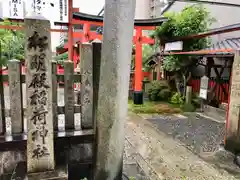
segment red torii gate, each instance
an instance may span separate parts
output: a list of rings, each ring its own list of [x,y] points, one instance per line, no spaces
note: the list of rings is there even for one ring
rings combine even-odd
[[[135,57],[135,61],[134,84],[134,100],[135,104],[142,104],[143,102],[142,82],[143,78],[142,67],[142,45],[145,44],[153,44],[155,43],[154,39],[144,36],[143,35],[143,30],[153,30],[155,29],[157,25],[161,25],[163,22],[167,20],[167,18],[157,18],[155,19],[139,20],[135,20],[135,25],[134,27],[135,31],[135,35],[133,38],[133,42],[136,46]],[[83,31],[81,32],[72,32],[72,39],[77,38],[82,39],[78,42],[83,43],[81,42],[86,42],[97,39],[102,40],[102,35],[95,32],[90,31],[91,25],[99,26],[103,26],[104,22],[103,23],[103,18],[102,16],[98,16],[81,13],[80,13],[76,11],[80,11],[76,8],[74,8],[72,23],[70,24],[75,25],[83,24]],[[72,49],[74,45],[72,40],[70,43],[70,38],[68,44],[64,44],[64,48],[68,48],[70,44]],[[72,50],[69,51],[70,59],[73,57],[73,54],[70,54]],[[74,63],[74,67],[76,68],[76,62],[77,64],[76,60]]]
[[[74,58],[74,52],[73,48],[74,44],[73,42],[73,38],[81,38],[81,42],[86,42],[90,40],[98,39],[101,40],[103,36],[95,32],[91,32],[90,29],[91,25],[99,26],[103,26],[103,16],[98,16],[80,13],[78,8],[73,8],[72,4],[72,0],[68,0],[69,4],[69,22],[64,24],[65,23],[56,23],[56,25],[63,25],[68,26],[68,30],[62,29],[48,29],[52,32],[68,32],[68,46],[64,47],[69,49],[68,50],[69,59],[75,59],[74,64],[75,69],[76,67],[76,58]],[[142,20],[135,20],[134,24],[135,30],[135,36],[133,37],[133,41],[136,46],[135,57],[135,61],[134,84],[134,100],[135,104],[142,104],[143,102],[142,82],[143,78],[142,67],[142,44],[154,44],[154,39],[148,38],[150,37],[143,36],[143,30],[155,30],[156,26],[160,25],[168,19],[163,17],[163,18],[150,19]],[[0,29],[1,28],[16,30],[22,30],[25,28],[21,26],[4,25],[0,25]],[[83,32],[73,32],[73,25],[78,25],[83,23]],[[11,20],[14,21],[19,21],[17,20]]]

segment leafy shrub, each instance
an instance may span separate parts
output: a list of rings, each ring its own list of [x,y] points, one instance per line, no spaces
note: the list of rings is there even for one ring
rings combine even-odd
[[[173,104],[177,104],[181,105],[184,104],[184,99],[181,95],[181,94],[177,92],[171,97],[171,101],[169,101]]]
[[[186,104],[186,103],[182,105],[181,108],[184,112],[194,112],[196,109],[194,105],[192,104]]]
[[[159,93],[158,95],[161,100],[168,100],[171,95],[171,93],[170,89],[162,89]]]
[[[145,103],[141,105],[134,105],[134,104],[130,102],[129,105],[129,110],[130,110],[135,113],[146,114],[170,114],[181,113],[181,109],[179,108],[174,108],[170,106],[167,104],[157,104],[154,102],[149,102],[145,102]]]
[[[148,96],[150,101],[155,101],[168,100],[168,97],[169,99],[171,93],[170,90],[168,83],[165,81],[153,81],[150,86],[148,90]]]
[[[201,100],[202,101],[200,97],[199,99],[199,93],[193,93],[192,98],[192,103],[196,108],[200,108],[201,104]]]

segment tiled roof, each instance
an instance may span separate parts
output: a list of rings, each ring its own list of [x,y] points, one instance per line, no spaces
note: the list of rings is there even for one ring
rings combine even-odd
[[[213,44],[208,48],[206,49],[210,50],[225,49],[240,49],[240,37],[236,38],[226,39],[225,40],[219,41],[218,42]]]
[[[208,48],[204,49],[205,50],[214,50],[227,49],[231,49],[235,50],[240,49],[240,37],[235,38],[227,39],[220,41],[219,41],[213,44]],[[234,53],[226,52],[217,52],[213,54],[220,55],[231,55]]]

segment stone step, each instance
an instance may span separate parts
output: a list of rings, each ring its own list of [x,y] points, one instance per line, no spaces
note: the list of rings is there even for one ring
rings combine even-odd
[[[219,108],[223,110],[227,111],[228,105],[228,103],[223,103],[219,105]]]
[[[225,123],[226,119],[226,110],[220,109],[222,108],[217,108],[210,106],[206,105],[206,107],[205,105],[203,110],[205,110],[201,113],[199,114],[207,117],[209,117],[211,119],[217,120],[216,121],[221,123]]]
[[[67,175],[66,177],[62,177],[50,178],[44,179],[47,180],[68,180],[68,179]]]

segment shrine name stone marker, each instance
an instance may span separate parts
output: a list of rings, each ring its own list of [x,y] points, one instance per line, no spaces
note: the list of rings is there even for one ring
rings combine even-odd
[[[39,15],[34,15],[25,18],[25,34],[26,42],[25,46],[26,70],[26,78],[27,112],[26,114],[28,130],[27,147],[27,167],[28,173],[41,172],[51,170],[53,170],[55,165],[54,162],[53,124],[52,91],[52,79],[51,58],[52,54],[51,49],[50,22],[43,17]]]

